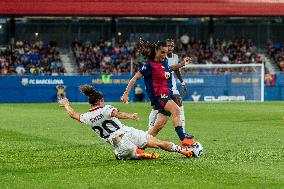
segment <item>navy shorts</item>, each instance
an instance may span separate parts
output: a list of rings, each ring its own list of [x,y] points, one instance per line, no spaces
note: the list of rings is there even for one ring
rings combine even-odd
[[[166,105],[168,101],[173,100],[174,100],[174,98],[171,94],[170,96],[166,94],[162,94],[159,96],[154,97],[152,104],[153,105],[153,109],[158,110],[159,113],[161,113],[166,116],[170,116],[171,114],[170,112],[165,110],[164,108]]]

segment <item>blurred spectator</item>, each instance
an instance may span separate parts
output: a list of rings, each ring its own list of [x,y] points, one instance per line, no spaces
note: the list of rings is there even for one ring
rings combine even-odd
[[[137,85],[134,90],[135,97],[135,101],[138,102],[142,102],[144,98],[144,92],[140,85],[141,84],[137,84]]]
[[[23,65],[21,64],[17,66],[16,71],[18,75],[24,75],[26,71]]]
[[[284,71],[284,52],[283,43],[281,42],[277,42],[273,43],[272,41],[268,41],[267,44],[267,53],[270,57],[275,63],[278,67],[279,67],[280,71]]]
[[[183,34],[180,38],[180,40],[182,44],[184,50],[186,50],[188,44],[190,39],[188,35],[187,34]]]
[[[265,74],[265,86],[268,87],[273,87],[275,84],[275,80],[276,82],[275,78],[276,80],[275,75],[276,74]]]

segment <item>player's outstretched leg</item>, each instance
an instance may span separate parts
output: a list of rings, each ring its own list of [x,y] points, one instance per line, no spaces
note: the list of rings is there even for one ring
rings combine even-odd
[[[194,150],[192,148],[182,147],[173,143],[165,141],[159,140],[156,138],[150,135],[149,134],[146,147],[149,148],[155,148],[159,149],[159,148],[166,151],[172,152],[176,152],[186,156],[186,157],[190,158],[194,156]]]
[[[145,152],[145,151],[138,148],[136,144],[132,141],[132,139],[127,136],[124,135],[124,136],[119,137],[116,144],[114,144],[115,150],[114,149],[115,156],[117,160],[131,160],[150,159],[155,159],[159,158],[159,154],[158,154],[155,152],[151,153]],[[145,133],[145,139],[147,135],[145,132],[144,132],[142,133]],[[145,141],[146,143],[146,140]]]
[[[149,159],[155,159],[159,158],[159,154],[155,152],[149,153],[145,151],[140,149],[137,147],[134,153],[131,158],[132,160],[136,160]]]

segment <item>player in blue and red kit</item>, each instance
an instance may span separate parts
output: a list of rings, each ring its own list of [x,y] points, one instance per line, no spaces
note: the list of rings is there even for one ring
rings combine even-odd
[[[167,52],[167,46],[165,42],[160,42],[152,43],[144,40],[140,40],[138,44],[138,48],[141,54],[142,54],[146,57],[148,61],[134,76],[130,81],[121,99],[124,102],[128,102],[128,95],[131,89],[134,85],[137,80],[143,77],[145,82],[146,90],[148,96],[151,101],[152,106],[159,111],[154,126],[147,132],[155,137],[163,127],[157,125],[165,125],[168,120],[170,115],[172,115],[172,119],[173,125],[178,136],[181,141],[182,145],[187,146],[191,146],[196,142],[192,139],[188,138],[188,134],[184,133],[180,118],[180,110],[178,106],[174,101],[173,93],[172,88],[172,74],[170,69],[166,58]],[[180,67],[184,66],[185,64],[190,62],[190,58],[186,57]]]

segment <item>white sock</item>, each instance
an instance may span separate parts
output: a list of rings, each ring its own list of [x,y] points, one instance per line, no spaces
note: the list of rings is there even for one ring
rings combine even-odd
[[[154,110],[153,108],[149,116],[149,125],[148,123],[149,129],[154,126],[155,121],[157,117],[158,111],[159,110]]]
[[[182,147],[173,143],[172,144],[171,152],[178,152],[179,153],[183,150],[184,150],[186,149]]]
[[[184,133],[185,133],[185,121],[184,108],[182,105],[180,108],[180,118],[182,125]]]

